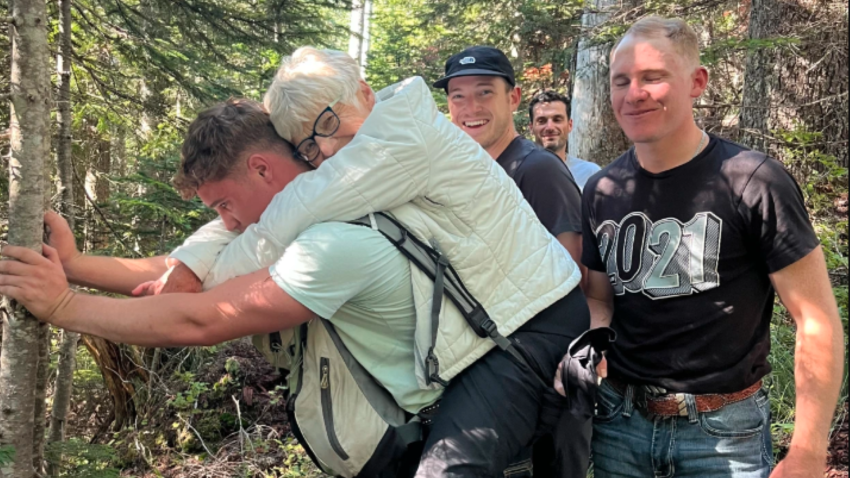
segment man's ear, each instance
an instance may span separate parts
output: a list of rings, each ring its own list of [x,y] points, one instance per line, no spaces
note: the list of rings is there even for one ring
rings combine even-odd
[[[695,99],[702,95],[706,88],[709,80],[709,75],[708,71],[705,67],[700,65],[692,74],[692,84],[691,97]]]
[[[371,110],[375,103],[375,97],[374,92],[370,86],[363,79],[359,79],[360,89],[360,94],[363,100],[365,106],[367,106]]]
[[[272,165],[266,156],[258,153],[250,155],[247,161],[248,173],[250,175],[257,175],[266,183],[271,182],[273,178],[273,170]]]
[[[511,112],[515,112],[522,100],[521,89],[518,85],[512,88],[509,94],[511,106]]]

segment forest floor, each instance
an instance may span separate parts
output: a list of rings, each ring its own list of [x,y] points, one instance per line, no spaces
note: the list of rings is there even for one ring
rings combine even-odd
[[[167,385],[161,386],[171,392],[164,400],[165,405],[141,411],[143,426],[114,433],[101,433],[97,442],[114,450],[115,455],[103,462],[99,470],[112,469],[116,473],[97,475],[146,478],[208,478],[217,477],[317,478],[324,476],[315,468],[290,432],[281,388],[283,380],[249,343],[234,342],[215,350],[192,377],[176,374]],[[103,402],[92,398],[92,389],[78,390],[90,398],[70,416],[70,436],[94,436],[109,404],[107,395],[102,396]],[[848,409],[845,403],[843,419],[832,433],[826,478],[848,478]],[[83,467],[68,467],[66,476],[94,477]]]
[[[848,415],[848,403],[844,403],[844,419],[833,433],[830,441],[828,465],[826,476],[828,478],[848,478],[848,463],[850,463],[850,445],[848,442],[848,422],[850,422],[850,415]]]
[[[315,478],[322,477],[290,432],[285,407],[282,378],[249,343],[237,341],[215,348],[214,353],[208,354],[194,374],[176,373],[170,378],[152,386],[145,405],[136,412],[135,425],[116,432],[104,430],[111,418],[111,400],[96,377],[76,377],[75,397],[69,417],[68,436],[82,438],[64,457],[62,476],[78,478],[111,478],[124,477],[147,478],[223,478],[227,477],[264,478]],[[80,347],[81,362],[77,373],[86,372],[87,351]]]

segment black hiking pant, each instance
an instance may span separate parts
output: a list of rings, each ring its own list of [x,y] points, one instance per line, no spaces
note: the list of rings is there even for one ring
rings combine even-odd
[[[441,399],[440,408],[424,446],[416,478],[501,477],[520,452],[532,444],[538,430],[549,425],[553,430],[549,453],[538,453],[542,468],[554,471],[534,473],[547,478],[556,476],[584,478],[573,473],[587,469],[590,445],[589,425],[576,423],[568,417],[550,417],[549,423],[539,423],[540,413],[547,393],[556,393],[552,387],[556,369],[572,341],[590,327],[590,317],[584,294],[578,288],[534,317],[510,336],[534,370],[530,370],[501,349],[494,349],[452,380]],[[564,469],[564,461],[570,469]]]

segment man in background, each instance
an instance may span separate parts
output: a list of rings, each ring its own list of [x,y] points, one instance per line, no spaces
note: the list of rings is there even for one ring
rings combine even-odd
[[[590,177],[601,169],[597,164],[577,158],[567,154],[568,137],[573,127],[573,121],[570,117],[570,100],[565,96],[554,91],[544,91],[534,96],[529,105],[530,128],[535,138],[536,143],[556,155],[566,164],[579,188],[583,189],[585,184]]]

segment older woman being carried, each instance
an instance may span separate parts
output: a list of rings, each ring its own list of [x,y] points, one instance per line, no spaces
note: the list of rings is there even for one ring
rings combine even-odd
[[[171,256],[186,263],[208,286],[273,264],[297,235],[314,223],[333,220],[352,220],[374,211],[389,211],[422,240],[437,242],[472,294],[480,301],[504,337],[510,335],[575,289],[581,273],[562,246],[550,235],[508,175],[474,140],[450,122],[438,109],[424,80],[414,77],[375,93],[360,77],[358,65],[345,53],[304,47],[285,59],[264,99],[277,133],[296,146],[297,154],[318,168],[299,176],[274,198],[257,224],[250,225],[221,250],[227,234],[219,221],[202,229]],[[492,340],[478,337],[459,317],[456,310],[447,300],[443,312],[455,318],[441,318],[439,334],[452,340],[437,340],[436,356],[440,381],[449,381],[495,346]],[[414,287],[415,294],[424,289],[424,297],[416,297],[417,308],[417,374],[421,387],[436,387],[425,359],[430,345],[430,288]],[[550,357],[534,357],[547,384],[565,347],[562,343]],[[423,467],[430,467],[428,457],[447,453],[437,426],[424,455]],[[565,311],[558,319],[565,331],[572,319],[580,324],[587,317],[581,312]],[[443,401],[443,409],[447,408],[448,396]]]

